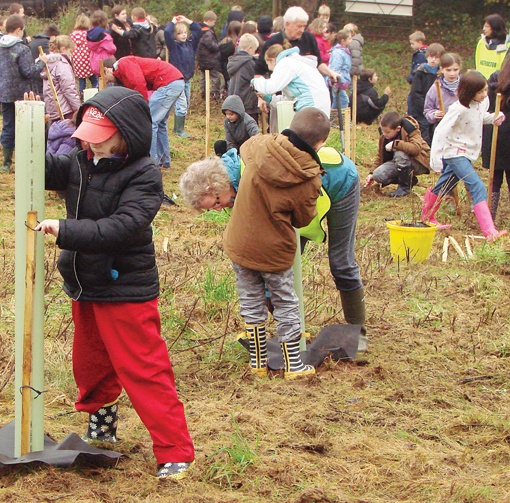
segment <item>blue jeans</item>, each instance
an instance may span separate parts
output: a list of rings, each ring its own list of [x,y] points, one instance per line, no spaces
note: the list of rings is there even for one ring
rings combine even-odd
[[[184,90],[179,97],[177,101],[175,111],[175,115],[181,117],[186,117],[187,113],[190,103],[190,81],[185,79],[184,84]]]
[[[9,102],[7,103],[2,103],[2,108],[3,124],[0,142],[3,148],[15,148],[15,102]]]
[[[358,179],[353,185],[347,194],[340,200],[332,203],[331,207],[326,216],[327,220],[328,234],[328,253],[330,269],[333,276],[336,287],[339,291],[347,292],[356,290],[363,287],[358,266],[355,257],[355,239],[356,225],[360,200],[360,184]]]
[[[447,159],[443,159],[443,169],[438,181],[432,191],[436,195],[444,195],[457,185],[460,180],[464,182],[466,187],[470,194],[474,205],[487,200],[487,193],[484,184],[468,159],[462,156]]]
[[[342,109],[344,108],[348,108],[349,106],[349,98],[347,94],[346,90],[341,89],[340,91],[339,89],[338,95],[333,93],[332,103],[331,108],[333,109],[337,109],[337,95]]]
[[[92,88],[98,88],[98,76],[93,74],[88,77]],[[79,78],[79,91],[81,95],[86,87],[86,82],[87,78]]]
[[[158,165],[166,165],[165,162],[170,162],[170,150],[167,127],[167,121],[170,113],[184,89],[184,79],[179,79],[157,89],[151,96],[149,100],[149,105],[152,121],[152,140],[150,154]]]

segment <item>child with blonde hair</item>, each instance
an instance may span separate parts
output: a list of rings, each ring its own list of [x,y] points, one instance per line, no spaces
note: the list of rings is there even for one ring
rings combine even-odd
[[[349,52],[350,50],[352,60],[350,72],[351,75],[360,75],[363,69],[363,57],[362,53],[364,42],[364,38],[359,32],[358,26],[353,23],[348,23],[343,27],[343,31],[347,31],[351,33],[352,39],[351,45],[349,47]]]
[[[71,119],[81,104],[80,97],[77,88],[71,60],[75,44],[69,36],[65,35],[59,35],[50,42],[50,53],[46,67],[41,74],[43,81],[43,92],[46,109],[46,113],[50,115],[50,120],[53,122],[62,119]],[[51,78],[58,100],[61,112],[63,117],[60,117],[53,92],[50,86],[49,79]]]
[[[87,31],[91,26],[89,17],[83,13],[77,16],[74,28],[70,35],[71,40],[75,43],[75,48],[72,53],[73,63],[75,74],[78,79],[79,85],[79,91],[81,96],[86,86],[86,80],[88,79],[92,88],[98,88],[98,78],[93,72],[90,63],[90,50],[87,41]]]

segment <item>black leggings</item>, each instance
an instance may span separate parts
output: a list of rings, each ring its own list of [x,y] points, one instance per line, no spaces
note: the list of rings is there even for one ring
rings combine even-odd
[[[494,171],[494,176],[492,186],[492,191],[495,192],[500,192],[501,187],[503,183],[503,179],[504,175],[506,175],[507,187],[508,185],[510,191],[510,168],[506,169],[508,170],[500,170]]]

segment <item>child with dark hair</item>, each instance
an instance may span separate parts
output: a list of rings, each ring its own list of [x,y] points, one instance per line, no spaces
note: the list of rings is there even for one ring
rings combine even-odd
[[[98,93],[79,109],[74,137],[88,144],[86,149],[74,149],[69,155],[57,156],[46,154],[46,190],[66,190],[67,219],[43,220],[35,229],[56,237],[56,244],[61,250],[58,261],[58,268],[64,280],[64,291],[71,297],[74,326],[73,351],[73,371],[78,390],[76,409],[89,414],[88,430],[83,438],[87,441],[117,442],[118,401],[123,388],[152,438],[158,478],[180,479],[186,476],[194,460],[194,447],[187,428],[183,405],[177,395],[174,376],[166,345],[161,335],[161,323],[158,308],[159,282],[151,224],[160,208],[163,197],[161,173],[149,154],[151,143],[151,118],[148,105],[140,93],[121,87],[112,87]]]
[[[113,29],[114,25],[120,29],[120,30],[127,31],[131,30],[132,26],[132,22],[128,17],[126,8],[121,5],[114,5],[111,11],[112,20],[109,25],[112,38],[116,47],[116,51],[114,55],[116,59],[126,56],[131,55],[132,52],[131,47],[131,42],[128,38],[123,36]]]
[[[115,53],[117,49],[109,32],[108,31],[108,19],[106,14],[104,11],[98,10],[91,15],[91,27],[87,32],[87,42],[90,52],[90,64],[92,71],[96,76],[100,76],[100,61],[112,57]]]
[[[145,10],[141,7],[134,7],[131,12],[132,28],[129,30],[119,28],[116,24],[111,24],[111,29],[120,36],[131,41],[131,46],[132,54],[139,57],[156,58],[156,49],[155,38],[156,28],[145,18],[147,18]]]
[[[412,186],[418,183],[417,175],[430,173],[429,165],[430,161],[430,147],[422,138],[417,121],[412,117],[402,117],[395,111],[385,112],[382,117],[380,123],[382,133],[379,140],[378,152],[373,165],[373,170],[366,179],[366,186],[375,181],[383,187],[392,184],[398,184],[397,190],[391,193],[389,197],[400,197],[409,195]]]
[[[437,127],[432,144],[431,159],[431,166],[434,171],[441,173],[435,187],[427,190],[422,211],[422,220],[432,222],[443,228],[450,227],[440,225],[436,220],[435,215],[441,203],[443,195],[454,187],[462,180],[471,196],[474,212],[483,233],[488,241],[493,241],[503,235],[508,234],[506,230],[498,231],[495,227],[487,201],[487,193],[483,183],[472,164],[478,158],[481,148],[482,128],[483,124],[489,124],[500,125],[506,117],[502,113],[496,118],[493,113],[488,112],[489,102],[487,95],[487,81],[479,71],[469,71],[461,79],[457,91],[458,101],[449,107],[448,111]]]
[[[419,124],[422,137],[430,146],[432,139],[432,130],[431,125],[426,118],[424,114],[425,97],[431,86],[435,83],[437,76],[438,66],[441,56],[446,52],[442,44],[434,43],[427,48],[426,53],[427,62],[418,67],[414,75],[412,83],[411,91],[409,95],[410,115],[416,119]]]
[[[2,109],[2,131],[0,140],[3,150],[4,161],[0,171],[9,172],[12,164],[15,142],[15,101],[22,100],[26,92],[33,91],[32,83],[34,79],[44,67],[44,62],[48,60],[46,55],[42,56],[42,60],[34,63],[30,50],[22,40],[25,24],[22,17],[18,15],[11,15],[6,21],[6,34],[0,38],[0,101]]]
[[[379,97],[375,87],[379,78],[374,69],[362,69],[357,88],[357,102],[356,121],[360,123],[372,124],[380,115],[388,102],[391,91],[389,86],[386,87],[383,94]]]

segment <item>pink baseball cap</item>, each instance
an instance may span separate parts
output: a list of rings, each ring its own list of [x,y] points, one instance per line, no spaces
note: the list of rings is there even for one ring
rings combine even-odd
[[[85,111],[83,115],[82,121],[72,136],[86,142],[94,144],[102,143],[112,137],[114,133],[118,131],[117,127],[98,109],[96,107],[90,106]]]

